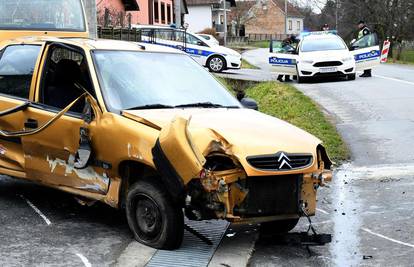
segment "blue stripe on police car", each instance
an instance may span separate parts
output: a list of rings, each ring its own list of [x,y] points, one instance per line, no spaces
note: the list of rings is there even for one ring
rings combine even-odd
[[[356,62],[361,61],[370,60],[374,60],[380,57],[380,51],[378,50],[372,50],[374,51],[367,52],[360,54],[356,54],[355,56],[355,60]]]
[[[273,57],[269,57],[269,64],[276,65],[294,65],[296,64],[296,60],[295,59],[283,58]]]

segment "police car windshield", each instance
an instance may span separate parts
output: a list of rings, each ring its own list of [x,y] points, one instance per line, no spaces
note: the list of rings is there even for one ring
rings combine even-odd
[[[82,32],[86,31],[85,23],[83,13],[83,9],[80,0],[1,0],[0,9],[0,29],[7,30],[37,30],[60,31],[77,31]]]
[[[347,48],[344,42],[338,38],[326,38],[322,39],[304,39],[301,45],[301,51],[304,52],[322,51],[333,50],[340,50],[347,49]]]
[[[180,54],[153,52],[125,51],[103,51],[95,50],[93,55],[102,91],[109,110],[114,111],[129,109],[173,108],[178,106],[182,108],[203,107],[240,107],[239,102],[211,75],[197,63],[187,55]]]

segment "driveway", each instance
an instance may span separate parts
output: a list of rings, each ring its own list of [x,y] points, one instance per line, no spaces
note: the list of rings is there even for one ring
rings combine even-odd
[[[331,187],[322,189],[319,198],[319,212],[315,218],[317,230],[333,234],[333,241],[329,246],[312,249],[312,256],[304,248],[280,246],[258,241],[250,262],[252,266],[274,265],[315,266],[327,265],[342,266],[366,265],[371,266],[385,265],[412,266],[414,259],[414,227],[411,222],[414,217],[414,131],[414,66],[384,64],[373,70],[373,78],[358,78],[354,81],[336,81],[300,84],[293,83],[298,89],[321,105],[325,113],[334,119],[339,131],[349,146],[352,154],[351,161],[339,167],[336,173]],[[261,67],[264,72],[270,72],[266,59],[267,49],[258,49],[246,52],[243,56],[251,63]]]

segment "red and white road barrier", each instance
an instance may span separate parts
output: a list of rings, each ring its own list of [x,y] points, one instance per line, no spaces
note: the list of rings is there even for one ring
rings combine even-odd
[[[390,41],[389,40],[385,40],[383,44],[383,48],[382,49],[380,62],[382,63],[386,63],[387,61],[390,45]]]

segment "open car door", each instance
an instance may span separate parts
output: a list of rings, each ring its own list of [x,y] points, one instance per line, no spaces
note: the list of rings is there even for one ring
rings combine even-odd
[[[297,75],[297,69],[296,65],[298,57],[296,50],[293,46],[287,45],[283,45],[282,41],[270,41],[270,48],[268,62],[271,66],[272,71],[279,73],[277,74],[290,75]]]
[[[354,57],[356,65],[356,71],[361,71],[372,68],[380,64],[381,52],[379,46],[378,38],[376,33],[372,33],[367,35],[366,35],[352,43],[350,49],[351,53]]]

